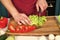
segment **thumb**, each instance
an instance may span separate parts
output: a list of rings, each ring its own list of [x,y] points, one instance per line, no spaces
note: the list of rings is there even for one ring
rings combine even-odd
[[[37,3],[36,6],[37,12],[39,12],[39,7]]]

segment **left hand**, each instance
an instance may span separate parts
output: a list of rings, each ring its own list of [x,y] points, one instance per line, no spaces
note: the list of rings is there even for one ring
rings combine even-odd
[[[42,11],[43,13],[44,9],[45,11],[48,6],[47,2],[45,1],[47,0],[38,0],[36,4],[37,11],[39,12],[39,8],[41,8],[41,13]]]

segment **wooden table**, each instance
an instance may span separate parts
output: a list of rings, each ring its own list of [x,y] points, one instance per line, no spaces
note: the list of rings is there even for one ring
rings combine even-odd
[[[58,35],[60,34],[59,26],[58,28],[57,22],[54,16],[47,16],[47,20],[42,27],[31,32],[27,33],[8,33],[8,32],[6,33],[10,35],[14,35],[27,36],[34,36],[47,35],[51,34]]]

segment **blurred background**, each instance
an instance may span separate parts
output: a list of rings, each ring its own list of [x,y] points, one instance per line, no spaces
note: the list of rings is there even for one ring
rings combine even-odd
[[[60,0],[46,0],[49,6],[47,9],[47,12],[49,16],[54,15],[59,15],[60,11]]]
[[[55,10],[56,4],[56,0],[46,0],[48,4],[47,12],[49,16],[54,15],[55,15]]]

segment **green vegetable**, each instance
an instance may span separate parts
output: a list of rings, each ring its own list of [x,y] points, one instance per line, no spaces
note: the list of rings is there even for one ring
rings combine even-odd
[[[58,21],[60,22],[60,14],[58,17]]]
[[[37,27],[41,26],[46,22],[44,21],[48,21],[47,20],[45,16],[40,16],[34,15],[30,15],[29,17],[31,21],[31,25],[36,25]]]
[[[46,22],[44,21],[48,21],[47,20],[45,16],[40,17],[39,15],[39,21],[38,19],[39,23],[38,21],[39,26],[41,26]]]
[[[1,35],[3,36],[0,36],[0,40],[4,40],[9,36],[5,35]]]
[[[31,21],[31,25],[38,25],[38,16],[36,15],[30,15],[29,17]]]
[[[15,40],[14,36],[10,36],[5,40]]]

